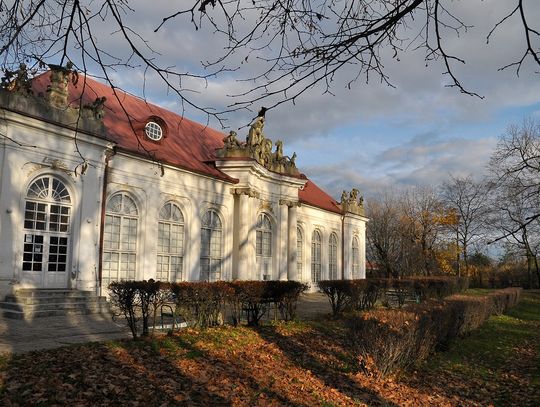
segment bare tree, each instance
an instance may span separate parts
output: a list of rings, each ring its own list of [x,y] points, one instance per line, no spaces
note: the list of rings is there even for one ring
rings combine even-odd
[[[0,64],[4,71],[15,71],[20,62],[39,70],[52,63],[62,65],[69,60],[83,73],[98,69],[98,74],[114,87],[111,73],[120,68],[136,68],[160,78],[171,92],[177,95],[184,106],[190,106],[222,120],[221,112],[196,104],[184,83],[191,78],[205,80],[211,76],[237,69],[248,59],[257,60],[261,67],[259,72],[243,78],[253,84],[251,89],[236,96],[228,110],[250,108],[253,103],[269,99],[269,109],[287,101],[293,101],[319,83],[329,92],[338,73],[351,66],[349,86],[359,79],[369,80],[373,77],[391,86],[384,68],[384,57],[397,58],[409,49],[424,48],[426,62],[440,61],[449,80],[447,86],[454,87],[465,94],[479,96],[462,84],[454,73],[456,65],[466,62],[458,55],[453,55],[445,44],[448,35],[464,33],[470,27],[459,14],[459,5],[447,0],[194,0],[184,8],[177,8],[176,2],[171,2],[172,11],[154,23],[157,31],[170,24],[192,24],[195,29],[208,28],[226,43],[223,53],[203,64],[207,70],[202,75],[161,64],[158,55],[139,27],[129,25],[129,16],[137,14],[140,8],[135,1],[119,0],[0,0]],[[507,12],[488,35],[490,41],[494,32],[518,21],[523,28],[524,38],[523,52],[517,61],[509,61],[502,69],[512,67],[519,71],[526,59],[540,66],[538,42],[540,33],[527,17],[528,3],[524,0],[513,0]],[[119,39],[127,53],[123,56],[115,55],[104,32]]]
[[[420,248],[421,261],[419,266],[425,275],[431,275],[437,268],[436,252],[445,214],[444,207],[434,188],[430,187],[421,187],[419,186],[408,190],[404,197],[404,209],[405,221],[403,227]]]
[[[531,220],[538,209],[538,205],[540,198],[536,197],[536,204],[532,206],[530,198],[524,193],[520,184],[508,181],[499,185],[491,194],[491,205],[493,213],[490,217],[490,227],[494,233],[502,235],[498,240],[503,239],[506,244],[507,248],[513,248],[513,251],[519,254],[526,259],[528,283],[529,287],[540,286],[540,272],[538,258],[540,254],[540,221],[537,219]],[[534,272],[535,278],[532,277]]]
[[[491,158],[489,166],[491,181],[496,188],[504,188],[507,194],[513,194],[518,200],[523,202],[523,206],[528,208],[528,214],[523,220],[523,226],[516,225],[516,229],[507,232],[495,241],[505,238],[508,233],[517,232],[525,226],[537,221],[540,217],[540,206],[539,202],[540,190],[540,124],[532,119],[525,119],[521,126],[513,125],[509,127],[507,133],[501,137]]]
[[[488,211],[487,188],[486,184],[474,181],[471,176],[462,177],[458,177],[451,176],[449,180],[443,183],[441,191],[441,196],[444,203],[450,212],[455,217],[454,221],[449,222],[445,222],[447,226],[457,238],[463,254],[463,258],[466,275],[468,271],[469,246],[478,241],[484,236],[485,227],[485,222]]]
[[[366,204],[366,215],[371,219],[367,226],[367,255],[370,262],[378,267],[382,272],[384,276],[388,278],[392,277],[397,278],[404,274],[407,274],[407,258],[410,254],[410,248],[404,247],[408,242],[403,235],[402,224],[402,218],[403,208],[398,195],[393,191],[385,191],[379,198],[370,199]]]

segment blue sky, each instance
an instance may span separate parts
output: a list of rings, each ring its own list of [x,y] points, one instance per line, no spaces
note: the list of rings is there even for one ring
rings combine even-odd
[[[466,60],[465,64],[454,63],[453,71],[465,87],[485,97],[481,99],[461,94],[457,89],[446,87],[448,79],[441,61],[425,62],[425,50],[410,50],[400,55],[399,61],[383,54],[383,61],[393,87],[382,84],[375,78],[366,83],[362,78],[350,89],[345,85],[354,73],[354,67],[348,67],[339,74],[333,85],[333,96],[324,93],[322,88],[316,87],[297,100],[295,105],[285,104],[267,113],[266,138],[283,140],[285,155],[298,154],[297,164],[307,175],[338,199],[342,190],[357,187],[368,197],[381,188],[415,185],[440,185],[450,174],[482,176],[498,138],[510,124],[518,124],[526,117],[540,118],[540,67],[526,59],[518,77],[513,69],[498,71],[501,67],[520,58],[525,49],[523,30],[518,19],[511,18],[498,30],[487,45],[486,36],[496,23],[515,5],[515,1],[485,0],[466,0],[446,3],[471,27],[459,36],[449,32],[443,37],[446,50]],[[174,64],[181,70],[202,73],[201,62],[221,53],[224,45],[214,33],[204,28],[197,31],[185,20],[173,21],[156,34],[152,29],[179,3],[169,0],[153,4],[137,0],[129,3],[137,11],[130,18],[130,24],[137,27],[160,53],[158,60],[163,64]],[[262,69],[259,61],[249,61],[239,71],[210,78],[206,81],[185,80],[182,85],[192,90],[189,94],[197,104],[222,109],[232,102],[227,95],[243,91],[254,85],[237,80],[252,75]],[[195,110],[183,107],[173,95],[167,94],[158,79],[147,75],[145,89],[147,99],[203,123],[209,119]],[[240,137],[247,133],[245,126],[263,104],[270,105],[268,101],[254,104],[250,112],[238,112],[227,115],[227,130],[238,130]],[[142,95],[143,73],[134,69],[127,75],[121,72],[113,77],[118,85],[136,95]],[[525,4],[529,21],[535,29],[540,30],[540,1],[526,0]],[[111,47],[121,50],[121,44],[113,36],[106,39]],[[219,129],[221,125],[210,118],[209,125]],[[540,48],[540,39],[535,39],[534,47]]]

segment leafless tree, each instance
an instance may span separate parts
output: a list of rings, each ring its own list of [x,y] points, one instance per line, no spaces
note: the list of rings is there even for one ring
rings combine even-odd
[[[402,232],[402,206],[398,196],[394,191],[385,191],[378,199],[374,198],[369,200],[366,205],[366,215],[371,219],[367,226],[367,256],[370,263],[377,265],[385,277],[389,278],[392,277],[397,278],[406,273],[406,258],[411,253],[403,246],[407,243]]]
[[[532,119],[525,119],[521,126],[514,125],[510,126],[507,132],[501,137],[491,158],[489,166],[491,181],[496,188],[506,188],[507,192],[515,195],[529,211],[527,217],[523,219],[525,226],[540,219],[540,206],[539,202],[540,190],[540,123]],[[514,232],[518,232],[524,226],[517,226]]]
[[[421,271],[426,275],[432,274],[437,269],[436,253],[437,245],[439,241],[440,234],[443,228],[443,220],[445,216],[444,206],[438,196],[436,190],[432,187],[421,187],[419,186],[408,190],[404,197],[404,209],[405,221],[403,227],[420,248],[421,260],[419,266]]]
[[[488,188],[486,184],[482,182],[475,182],[471,176],[462,177],[456,176],[451,176],[449,180],[443,183],[441,190],[441,197],[452,218],[445,224],[457,238],[463,257],[465,272],[468,273],[468,263],[469,247],[474,243],[482,239],[485,234],[485,223],[489,208],[488,203]]]
[[[171,92],[177,95],[183,104],[220,118],[222,113],[197,104],[185,86],[185,81],[194,78],[205,80],[221,73],[238,69],[247,59],[259,61],[261,71],[243,78],[253,84],[249,90],[236,96],[228,110],[249,108],[256,102],[269,99],[269,109],[287,101],[294,101],[305,92],[320,84],[329,93],[337,74],[350,66],[349,86],[359,79],[366,80],[376,79],[391,85],[384,68],[385,55],[398,59],[407,49],[424,48],[426,62],[438,61],[442,63],[444,73],[449,78],[447,86],[454,87],[465,94],[479,96],[462,83],[454,73],[456,65],[466,62],[460,57],[449,52],[445,42],[449,35],[463,33],[469,28],[464,17],[459,15],[459,5],[448,0],[194,0],[184,8],[171,1],[171,12],[155,23],[156,31],[173,24],[192,24],[195,29],[206,28],[227,42],[223,53],[204,63],[206,73],[183,71],[175,67],[162,65],[158,54],[139,28],[129,24],[129,16],[138,13],[139,8],[134,0],[0,0],[0,65],[6,71],[14,71],[21,62],[36,70],[50,63],[63,65],[68,59],[75,64],[75,68],[85,73],[99,69],[99,75],[114,87],[111,72],[124,67],[137,68],[160,78]],[[538,42],[540,38],[538,30],[527,17],[528,3],[524,0],[513,0],[507,12],[488,35],[488,42],[494,32],[519,21],[524,33],[523,53],[517,61],[509,61],[502,69],[513,67],[518,72],[527,59],[540,66]],[[124,56],[115,55],[102,32],[119,37],[127,52]]]
[[[491,192],[491,205],[492,211],[489,224],[493,234],[503,235],[497,240],[502,240],[506,243],[507,249],[512,248],[514,252],[519,253],[521,257],[526,259],[528,281],[529,287],[539,286],[540,282],[540,272],[538,258],[540,254],[540,221],[537,219],[531,220],[532,216],[537,212],[540,201],[539,197],[536,198],[536,203],[531,207],[531,199],[524,193],[520,183],[513,183],[507,180],[505,183],[501,183]],[[532,277],[534,272],[535,278]]]

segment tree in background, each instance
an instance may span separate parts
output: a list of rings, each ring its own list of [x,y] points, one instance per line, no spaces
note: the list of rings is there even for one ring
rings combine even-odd
[[[444,208],[433,188],[416,187],[402,192],[389,190],[385,191],[377,198],[370,199],[366,205],[366,215],[370,220],[367,225],[367,254],[369,262],[376,265],[385,277],[397,277],[412,275],[432,275],[441,273],[441,264],[438,253],[442,250],[447,250],[447,242],[443,241],[441,234],[444,216]]]
[[[422,187],[418,186],[408,190],[404,195],[403,199],[404,203],[404,218],[403,227],[406,232],[419,248],[420,260],[418,265],[419,269],[423,274],[428,275],[432,274],[437,270],[438,266],[436,255],[437,248],[445,217],[445,209],[436,191],[433,187]]]
[[[538,256],[540,252],[540,125],[531,119],[524,121],[521,126],[510,126],[506,134],[501,137],[490,161],[490,181],[493,185],[490,197],[490,205],[493,209],[490,223],[494,235],[498,236],[492,243],[502,240],[508,245],[515,245],[526,259],[529,284],[531,286],[540,286],[540,274],[538,262]],[[533,282],[533,272],[536,277]]]
[[[463,256],[464,270],[466,275],[468,274],[469,262],[469,247],[475,243],[483,239],[485,235],[485,221],[489,209],[487,195],[488,189],[485,183],[479,182],[475,182],[470,175],[465,177],[451,176],[449,180],[443,183],[441,190],[441,199],[451,215],[452,219],[445,223],[456,238]],[[459,266],[459,250],[457,254],[458,268]]]

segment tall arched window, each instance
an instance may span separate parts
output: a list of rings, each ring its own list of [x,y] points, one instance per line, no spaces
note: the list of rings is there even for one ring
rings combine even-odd
[[[302,231],[300,227],[297,227],[297,251],[296,255],[297,267],[297,276],[296,278],[300,281],[302,281],[303,277],[303,258],[304,258],[303,254],[304,250],[303,243],[303,236]]]
[[[106,206],[105,224],[103,242],[103,252],[102,283],[104,287],[107,287],[111,281],[126,280],[134,280],[136,276],[137,232],[138,228],[138,211],[135,202],[130,196],[122,192],[114,195],[110,198]]]
[[[159,212],[158,231],[158,245],[157,268],[156,279],[162,281],[168,281],[173,282],[182,280],[183,264],[184,238],[184,218],[180,208],[175,204],[170,202],[165,204]]]
[[[312,282],[317,282],[321,280],[321,235],[319,231],[315,230],[312,235],[311,254],[311,276]]]
[[[71,197],[64,183],[59,179],[51,175],[46,175],[35,180],[28,188],[25,203],[23,262],[22,267],[23,271],[31,273],[41,273],[36,278],[36,282],[47,287],[63,287],[67,286],[68,251],[71,217]]]
[[[338,273],[337,269],[338,261],[337,256],[338,258],[338,239],[336,233],[331,233],[329,241],[329,280],[338,280]]]
[[[204,215],[202,219],[201,236],[200,279],[206,281],[216,281],[221,280],[222,268],[222,223],[216,211],[212,210],[208,210]]]
[[[352,278],[359,278],[360,262],[359,244],[358,239],[357,237],[353,237],[352,246]]]
[[[256,229],[256,262],[258,270],[258,275],[264,280],[272,280],[272,224],[269,218],[266,214],[260,214],[258,218]]]

